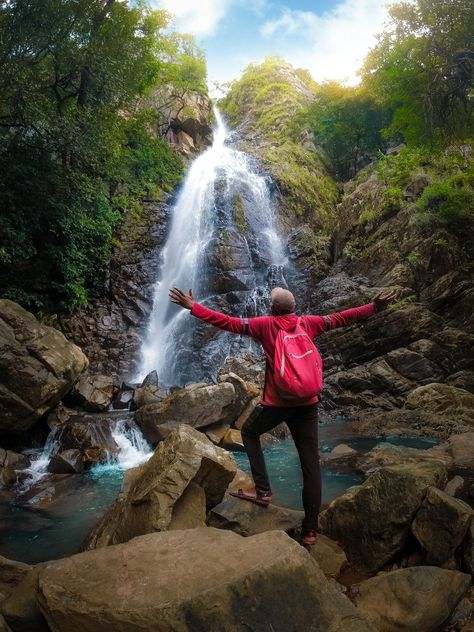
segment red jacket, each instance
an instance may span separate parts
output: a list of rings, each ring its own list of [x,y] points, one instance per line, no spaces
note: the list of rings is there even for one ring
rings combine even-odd
[[[294,406],[294,403],[289,403],[278,396],[275,386],[273,376],[274,365],[273,361],[275,342],[279,329],[287,331],[295,328],[298,316],[294,314],[279,316],[264,316],[247,319],[232,317],[210,309],[196,302],[191,310],[192,315],[221,329],[242,335],[249,335],[261,344],[265,353],[267,365],[265,385],[261,400],[261,403],[267,406]],[[349,324],[354,321],[364,319],[374,314],[374,305],[373,303],[324,316],[310,315],[301,317],[301,325],[312,339],[329,330]],[[307,405],[318,401],[318,396],[308,400],[302,401],[300,405]]]

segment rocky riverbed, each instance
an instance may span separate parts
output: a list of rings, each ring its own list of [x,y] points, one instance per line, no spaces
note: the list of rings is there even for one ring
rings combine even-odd
[[[106,625],[121,630],[157,629],[161,630],[270,629],[400,630],[468,630],[474,602],[471,584],[474,571],[474,463],[473,396],[458,387],[433,382],[411,390],[402,419],[367,427],[374,417],[345,423],[344,443],[338,442],[337,425],[323,410],[323,420],[332,433],[321,446],[321,462],[328,470],[358,474],[357,483],[324,505],[316,545],[306,550],[297,543],[302,511],[274,504],[265,509],[230,497],[227,491],[252,485],[248,475],[239,470],[231,451],[241,449],[240,428],[256,404],[262,377],[261,360],[252,355],[230,358],[220,370],[217,382],[164,390],[153,373],[139,386],[124,384],[118,389],[110,377],[90,372],[86,356],[57,332],[9,301],[0,301],[4,357],[2,368],[4,412],[14,410],[15,415],[3,415],[0,481],[2,498],[10,501],[30,484],[35,459],[31,448],[49,436],[50,450],[37,483],[24,498],[41,523],[41,511],[60,513],[78,492],[86,503],[88,489],[74,482],[84,480],[82,472],[116,463],[123,447],[116,433],[117,423],[140,429],[150,445],[141,465],[126,470],[119,494],[99,520],[91,520],[91,530],[82,543],[83,552],[33,565],[0,557],[0,595],[4,630],[66,630],[101,630]],[[380,440],[395,435],[438,437],[422,449]],[[377,435],[379,441],[362,449],[351,448],[351,439]],[[286,432],[283,425],[266,438],[268,445],[284,445]],[[142,592],[143,581],[154,590]]]

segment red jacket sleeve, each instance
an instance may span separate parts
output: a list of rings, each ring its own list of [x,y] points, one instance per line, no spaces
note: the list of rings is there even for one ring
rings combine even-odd
[[[351,324],[352,322],[362,320],[367,318],[374,314],[375,309],[373,302],[360,307],[348,309],[343,311],[323,316],[309,316],[305,317],[311,330],[312,337],[315,337],[326,331]]]
[[[233,333],[240,334],[248,333],[247,319],[233,317],[220,313],[195,302],[191,310],[191,314],[204,321],[219,328]]]

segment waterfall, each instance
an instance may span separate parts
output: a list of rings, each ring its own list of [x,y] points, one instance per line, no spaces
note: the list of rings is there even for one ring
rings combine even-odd
[[[118,447],[118,453],[109,456],[108,462],[103,465],[96,465],[92,469],[99,473],[104,470],[124,470],[144,464],[153,454],[153,450],[145,439],[133,420],[129,418],[111,420],[111,434]],[[50,459],[60,448],[60,439],[64,426],[58,426],[51,431],[42,450],[30,453],[31,461],[30,467],[21,471],[25,478],[21,483],[18,492],[24,493],[48,474],[48,466]]]
[[[154,295],[153,307],[141,351],[141,368],[137,381],[153,370],[157,370],[161,384],[169,386],[213,377],[233,345],[245,346],[227,334],[205,332],[202,326],[185,311],[170,303],[168,296],[169,288],[176,286],[186,291],[192,287],[196,299],[211,307],[239,316],[261,314],[269,309],[269,290],[276,285],[286,286],[283,272],[287,261],[276,227],[270,177],[262,174],[257,161],[249,155],[227,146],[230,134],[219,112],[215,109],[216,124],[212,146],[193,161],[173,209],[169,235],[162,253],[162,263]]]

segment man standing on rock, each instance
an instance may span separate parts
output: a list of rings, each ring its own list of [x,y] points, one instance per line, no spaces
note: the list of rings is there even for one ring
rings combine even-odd
[[[318,394],[322,386],[322,362],[318,352],[312,341],[322,333],[366,318],[386,308],[395,297],[395,292],[379,293],[370,304],[324,316],[310,315],[298,317],[295,313],[295,299],[291,292],[282,288],[274,288],[271,294],[272,304],[271,311],[272,315],[252,318],[236,318],[212,310],[196,302],[191,289],[187,295],[177,287],[170,290],[170,301],[190,311],[192,315],[221,329],[240,335],[249,335],[262,345],[266,358],[265,383],[260,403],[242,427],[242,438],[249,460],[255,487],[254,491],[240,491],[233,495],[263,505],[269,505],[272,495],[259,436],[285,421],[289,428],[299,455],[303,476],[303,504],[305,515],[302,527],[302,543],[309,546],[315,542],[318,517],[321,503],[321,481],[318,442]]]

